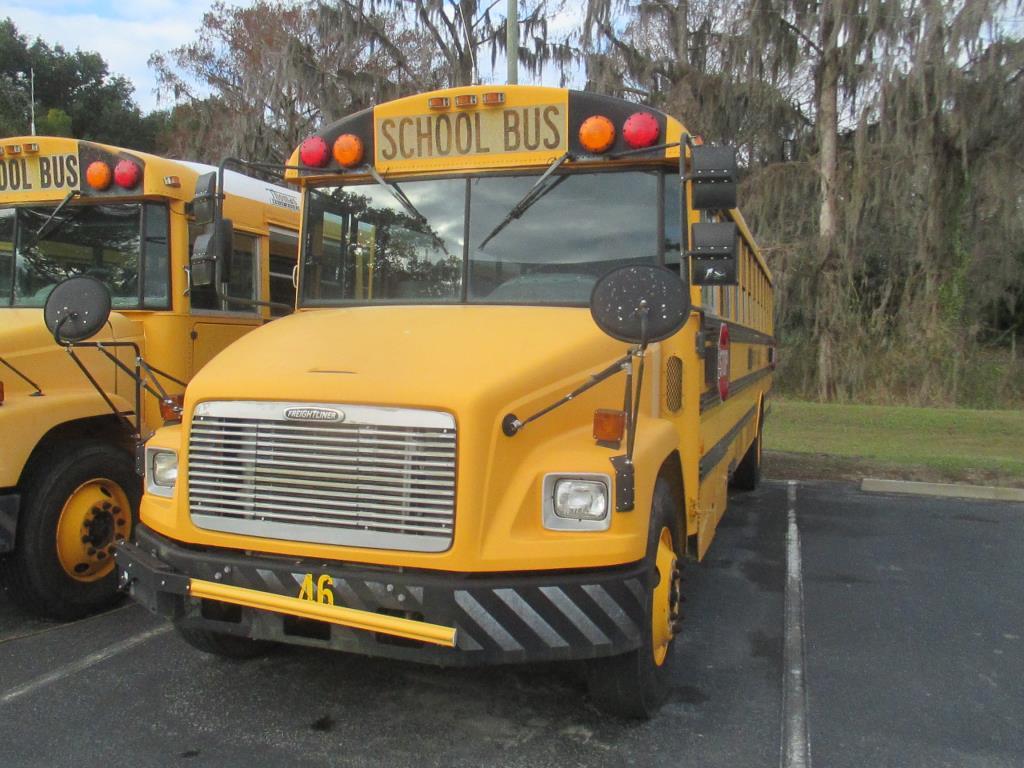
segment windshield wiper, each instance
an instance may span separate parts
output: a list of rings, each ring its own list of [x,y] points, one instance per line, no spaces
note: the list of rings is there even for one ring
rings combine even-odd
[[[28,242],[21,247],[30,248],[34,246],[48,234],[47,228],[70,201],[79,194],[79,190],[71,190],[55,208],[49,216],[37,230],[30,237]],[[61,224],[65,223],[62,220]]]
[[[535,203],[566,180],[568,176],[560,176],[550,184],[546,184],[547,181],[558,168],[568,160],[572,159],[571,153],[567,152],[554,160],[520,200],[512,207],[504,218],[483,240],[478,247],[480,250],[509,224],[520,217]]]
[[[395,182],[390,182],[384,179],[372,165],[366,165],[365,169],[377,184],[387,189],[414,221],[427,230],[426,232],[439,247],[443,249],[446,255],[451,255],[442,239],[428,223],[427,218],[419,211],[408,197]]]

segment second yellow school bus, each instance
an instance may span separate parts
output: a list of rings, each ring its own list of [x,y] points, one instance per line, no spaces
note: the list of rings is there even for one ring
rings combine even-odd
[[[703,557],[726,506],[728,482],[750,489],[758,482],[762,423],[773,375],[772,278],[738,210],[728,201],[733,171],[697,146],[680,122],[656,110],[612,98],[554,88],[474,86],[418,95],[386,103],[328,126],[296,150],[287,176],[304,191],[298,313],[235,343],[189,383],[181,425],[162,428],[147,445],[147,464],[175,465],[177,478],[149,473],[137,543],[118,550],[126,585],[150,609],[172,616],[185,639],[201,649],[228,655],[254,654],[262,641],[288,642],[447,665],[588,658],[592,696],[611,711],[650,716],[665,695],[680,618],[682,557]],[[633,264],[670,270],[694,305],[680,330],[645,350],[646,372],[634,420],[623,406],[623,376],[614,375],[546,412],[546,408],[622,357],[627,345],[601,334],[587,310],[595,284],[606,272]],[[632,467],[622,463],[633,435]]]
[[[133,422],[137,415],[143,438],[164,423],[158,401],[146,394],[136,415],[135,383],[94,348],[78,353],[104,394],[96,390],[43,324],[44,303],[57,283],[84,274],[104,283],[115,309],[99,341],[134,342],[148,363],[184,383],[234,339],[293,307],[292,272],[296,262],[300,200],[293,190],[229,172],[223,204],[235,223],[230,281],[218,289],[189,285],[189,254],[200,231],[191,214],[197,179],[217,168],[70,138],[29,136],[0,139],[0,436],[0,566],[8,592],[26,610],[52,618],[73,619],[103,607],[119,596],[112,553],[115,540],[130,536],[143,484],[135,469]],[[162,377],[171,395],[180,395],[184,386]],[[277,308],[253,303],[276,298]],[[126,418],[116,417],[104,397]]]

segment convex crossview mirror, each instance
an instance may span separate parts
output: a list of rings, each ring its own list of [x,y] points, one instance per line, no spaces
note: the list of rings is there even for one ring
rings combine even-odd
[[[111,298],[109,290],[105,284],[91,276],[75,276],[67,279],[58,284],[49,294],[44,307],[44,322],[56,341],[63,345],[84,341],[96,335],[107,322],[111,312]]]
[[[737,225],[731,222],[693,224],[692,230],[690,254],[692,283],[699,286],[712,285],[734,285],[738,283],[738,249],[739,235]]]
[[[635,265],[621,268],[606,274],[595,284],[591,297],[591,314],[598,327],[612,338],[629,343],[642,345],[663,340],[676,333],[686,321],[691,307],[689,292],[679,276],[666,268],[647,265]]]

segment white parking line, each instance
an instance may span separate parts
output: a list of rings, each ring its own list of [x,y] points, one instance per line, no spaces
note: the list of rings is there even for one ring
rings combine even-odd
[[[166,624],[125,639],[75,661],[71,662],[12,689],[0,695],[0,705],[6,704],[16,699],[88,668],[126,651],[152,638],[170,631],[173,626]]]
[[[784,605],[783,694],[781,753],[780,768],[811,768],[811,757],[807,718],[808,705],[805,678],[805,652],[802,573],[800,541],[796,515],[797,481],[790,480],[787,487],[788,509],[788,524],[786,537],[787,551],[787,566]]]

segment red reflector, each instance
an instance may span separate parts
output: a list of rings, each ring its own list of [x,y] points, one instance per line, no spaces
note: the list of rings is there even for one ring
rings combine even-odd
[[[169,395],[166,399],[161,400],[159,405],[161,417],[164,421],[179,421],[183,410],[184,394]]]
[[[96,190],[101,191],[106,190],[110,186],[112,179],[112,173],[110,167],[107,163],[100,161],[94,161],[86,168],[86,180],[89,186]]]
[[[489,92],[482,94],[481,100],[484,105],[490,106],[503,104],[505,101],[505,94],[501,92]]]
[[[117,185],[124,189],[133,189],[138,183],[141,177],[141,169],[137,164],[129,160],[121,160],[116,165],[114,171],[114,180]]]
[[[324,167],[328,162],[330,155],[330,151],[324,139],[318,136],[313,136],[304,140],[300,148],[300,162],[304,165],[317,168]]]
[[[447,109],[450,105],[450,99],[447,97],[430,97],[428,100],[428,107],[431,109]]]
[[[477,96],[470,94],[464,94],[455,97],[455,107],[462,107],[475,106],[477,103]]]
[[[593,426],[593,436],[595,440],[607,442],[617,442],[622,439],[625,429],[625,412],[621,410],[605,409],[598,409],[594,411]]]
[[[623,138],[631,148],[640,148],[652,146],[656,143],[660,135],[660,129],[657,119],[648,112],[636,112],[627,119],[623,126]]]

